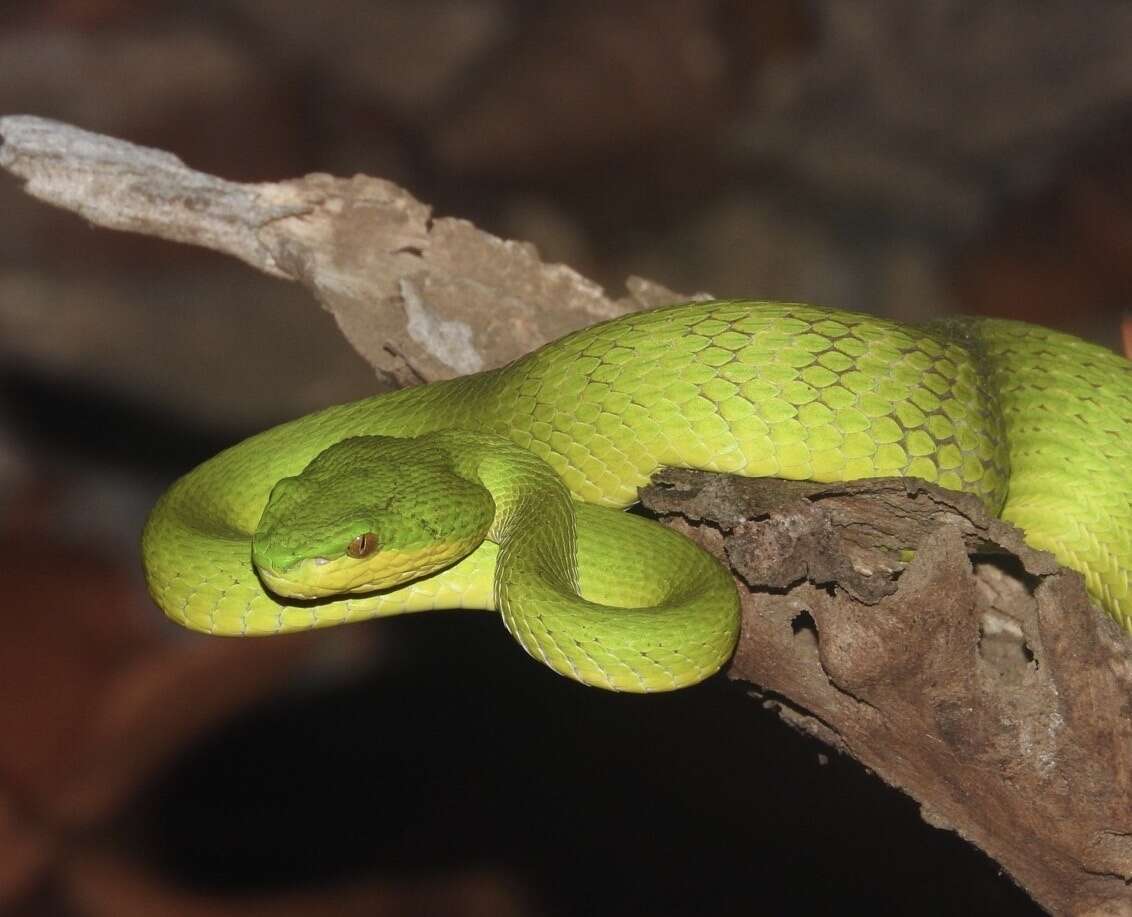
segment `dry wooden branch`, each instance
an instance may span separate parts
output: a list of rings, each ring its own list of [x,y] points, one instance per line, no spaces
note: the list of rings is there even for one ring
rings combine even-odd
[[[788,722],[854,757],[918,800],[928,823],[956,831],[995,858],[1039,902],[1053,913],[1129,913],[1132,906],[1132,661],[1127,634],[1090,603],[1079,574],[1058,568],[1053,556],[1027,547],[1018,530],[988,515],[975,498],[909,479],[881,479],[822,485],[668,470],[641,494],[644,503],[725,559],[745,584],[743,632],[729,675],[748,682]],[[906,563],[903,548],[916,552]]]
[[[670,471],[644,494],[645,503],[725,558],[745,586],[743,638],[730,669],[789,722],[853,756],[919,801],[927,822],[957,831],[994,857],[1044,907],[1055,913],[1132,914],[1132,653],[1129,638],[1089,603],[1078,575],[1059,570],[1049,555],[1027,548],[1017,530],[986,516],[975,499],[910,480],[879,480],[824,487]],[[646,281],[632,281],[630,299],[611,301],[597,286],[563,265],[542,265],[531,246],[497,239],[458,219],[433,219],[427,207],[387,181],[319,175],[274,184],[240,185],[191,171],[175,157],[34,117],[0,118],[0,164],[26,180],[28,192],[108,227],[138,231],[225,251],[268,273],[301,281],[334,314],[348,339],[376,367],[403,382],[427,381],[500,364],[569,330],[638,306],[658,305],[681,297]]]
[[[633,278],[627,297],[614,301],[596,284],[564,265],[542,263],[531,244],[500,239],[458,218],[432,218],[431,209],[391,182],[359,175],[347,180],[319,173],[279,183],[240,184],[195,171],[173,155],[33,116],[0,117],[0,166],[25,180],[27,192],[49,203],[78,212],[94,224],[190,243],[233,255],[269,275],[303,282],[335,317],[346,338],[371,365],[405,385],[445,378],[502,364],[572,330],[634,309],[688,299],[656,284]]]

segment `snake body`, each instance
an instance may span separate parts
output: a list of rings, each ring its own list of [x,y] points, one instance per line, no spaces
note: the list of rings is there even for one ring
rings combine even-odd
[[[499,609],[509,630],[530,654],[583,683],[629,691],[666,690],[699,681],[723,665],[738,635],[737,597],[727,573],[687,540],[622,511],[653,472],[663,466],[827,482],[891,475],[911,476],[975,494],[993,511],[1022,528],[1029,543],[1083,574],[1090,593],[1124,628],[1132,631],[1132,364],[1103,348],[1037,326],[994,319],[962,319],[915,327],[860,314],[798,304],[717,300],[626,315],[569,335],[502,368],[339,405],[268,430],[221,453],[174,483],[153,510],[142,538],[150,594],[172,619],[198,631],[234,635],[279,633],[404,612],[445,608]],[[350,566],[358,544],[396,571],[367,578]],[[342,585],[315,591],[310,581],[327,571]]]

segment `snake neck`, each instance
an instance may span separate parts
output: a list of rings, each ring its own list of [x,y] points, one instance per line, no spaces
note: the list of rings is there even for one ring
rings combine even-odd
[[[486,538],[498,545],[492,600],[508,631],[528,653],[562,675],[591,686],[631,692],[669,690],[700,681],[718,669],[730,654],[736,638],[738,597],[729,574],[711,556],[678,535],[614,508],[577,503],[551,464],[501,436],[445,430],[419,439],[453,449],[453,463],[472,461],[474,478],[492,495],[497,513]],[[700,634],[702,639],[689,646],[688,633]]]
[[[434,448],[448,453],[451,471],[482,486],[490,495],[495,506],[495,515],[486,537],[500,546],[495,591],[506,593],[514,581],[536,579],[567,596],[577,596],[575,503],[568,489],[549,463],[503,436],[459,430],[441,430],[414,438],[418,448]]]

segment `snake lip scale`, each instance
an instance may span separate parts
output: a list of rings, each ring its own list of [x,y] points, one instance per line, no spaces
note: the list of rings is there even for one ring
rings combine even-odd
[[[575,332],[501,368],[331,407],[271,429],[226,450],[176,481],[152,510],[142,537],[142,552],[150,593],[170,618],[188,627],[217,635],[262,635],[327,626],[383,615],[456,608],[497,610],[510,633],[535,658],[584,684],[624,691],[670,690],[698,682],[721,668],[734,648],[739,628],[738,596],[729,572],[701,549],[660,525],[622,512],[654,471],[665,466],[823,482],[895,475],[918,478],[976,495],[993,511],[1022,528],[1027,541],[1083,575],[1091,596],[1127,630],[1132,631],[1132,364],[1104,348],[1032,324],[983,318],[951,319],[920,327],[811,305],[743,300],[687,303],[621,317]]]

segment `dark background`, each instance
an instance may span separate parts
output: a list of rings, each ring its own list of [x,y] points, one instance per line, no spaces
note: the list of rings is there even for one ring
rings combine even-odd
[[[97,229],[27,198],[9,177],[0,188],[0,911],[13,914],[443,914],[1034,913],[1035,909],[982,854],[920,820],[917,807],[861,768],[790,729],[724,677],[669,697],[622,697],[580,688],[528,660],[490,615],[428,615],[264,641],[207,640],[167,624],[143,593],[135,540],[149,506],[170,480],[228,443],[274,422],[374,391],[379,383],[305,292],[210,253]],[[1118,2],[990,1],[763,2],[668,0],[596,4],[440,0],[167,2],[48,0],[0,7],[0,113],[43,115],[174,152],[194,167],[240,181],[278,180],[314,171],[389,177],[436,207],[501,235],[529,240],[616,292],[635,273],[688,293],[808,300],[916,321],[957,310],[1039,320],[1115,346],[1132,279],[1132,186],[1124,171],[1132,146],[1132,10]]]

